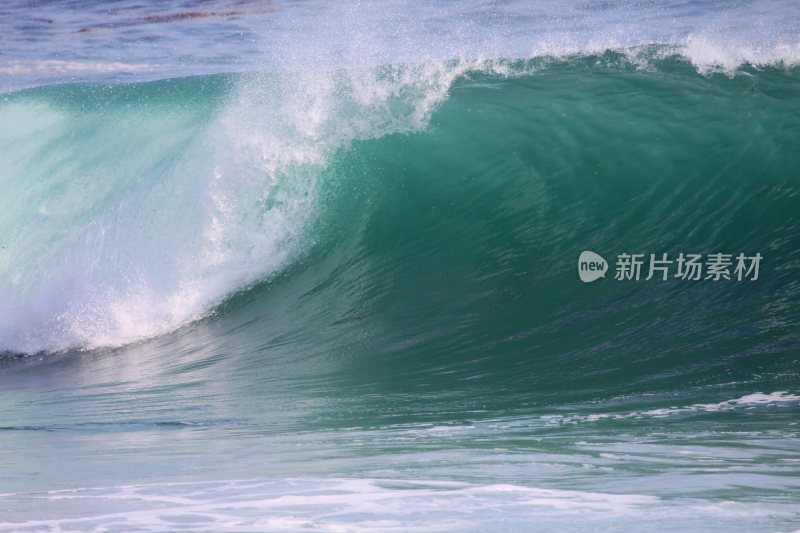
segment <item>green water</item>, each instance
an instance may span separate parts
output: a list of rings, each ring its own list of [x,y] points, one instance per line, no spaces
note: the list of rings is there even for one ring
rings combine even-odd
[[[13,93],[0,100],[0,114],[20,125],[0,137],[0,243],[1,347],[9,351],[0,364],[0,483],[5,511],[0,527],[104,526],[155,530],[188,521],[212,529],[247,521],[266,508],[290,524],[371,528],[381,521],[414,530],[598,530],[793,530],[800,519],[800,377],[798,373],[800,309],[800,74],[797,69],[744,67],[737,75],[701,74],[680,58],[653,60],[642,66],[612,52],[602,56],[484,64],[386,67],[361,74],[337,72],[290,80],[273,74],[199,77],[123,86],[64,85]],[[619,253],[761,253],[758,280],[614,280],[613,262]],[[577,276],[577,257],[583,249],[597,252],[613,264],[607,278],[585,285]],[[42,491],[81,488],[65,501]],[[30,498],[43,502],[40,517],[27,512]],[[279,530],[280,523],[264,522],[253,530]],[[176,511],[171,497],[193,504]]]

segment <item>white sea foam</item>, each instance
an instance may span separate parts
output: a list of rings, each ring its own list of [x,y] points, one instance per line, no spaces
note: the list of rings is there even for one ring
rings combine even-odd
[[[567,424],[592,423],[607,420],[617,420],[651,418],[663,418],[672,416],[703,412],[709,413],[748,409],[759,407],[774,407],[778,408],[796,405],[800,403],[800,395],[792,394],[786,391],[778,391],[770,393],[757,392],[734,399],[711,403],[699,403],[686,406],[673,406],[653,409],[616,412],[601,412],[589,414],[556,414],[539,416],[544,425],[555,426]]]
[[[670,416],[670,415],[693,412],[709,412],[726,411],[749,406],[756,406],[790,404],[795,404],[800,402],[800,396],[789,393],[785,391],[777,391],[768,394],[757,392],[734,399],[720,402],[703,404],[695,404],[684,407],[673,407],[649,410],[641,412],[641,415],[657,417]]]
[[[711,520],[718,525],[729,525],[755,519],[788,520],[795,514],[785,506],[762,507],[735,502],[709,503],[701,499],[674,501],[643,494],[624,494],[544,488],[502,483],[485,484],[435,480],[351,479],[290,478],[267,481],[258,480],[130,486],[94,489],[77,489],[34,494],[8,494],[6,504],[12,508],[17,501],[40,502],[41,518],[15,520],[12,515],[0,519],[0,531],[156,531],[188,529],[195,531],[354,531],[482,531],[492,527],[508,531],[528,531],[533,522],[542,530],[595,531],[613,527],[615,531],[639,531],[645,525],[661,528],[668,517],[671,527],[691,528]]]
[[[507,484],[480,485],[456,482],[359,479],[306,480],[287,479],[270,482],[241,482],[180,484],[123,487],[115,489],[84,489],[55,492],[33,497],[56,504],[63,514],[72,516],[17,522],[0,522],[0,530],[30,531],[35,530],[75,531],[90,527],[108,530],[119,528],[130,530],[159,531],[190,523],[193,531],[307,531],[406,531],[410,529],[425,531],[462,531],[500,519],[521,525],[534,514],[544,520],[551,518],[565,519],[587,514],[620,518],[640,513],[641,509],[659,503],[658,497],[630,494],[613,494],[536,488]],[[114,509],[126,509],[109,513],[103,509],[113,502]]]
[[[693,34],[688,37],[685,43],[678,48],[679,53],[686,58],[702,73],[724,72],[733,75],[742,65],[750,65],[758,67],[772,66],[793,67],[800,65],[800,42],[783,42],[755,45],[751,43],[739,43],[734,40],[700,34]]]

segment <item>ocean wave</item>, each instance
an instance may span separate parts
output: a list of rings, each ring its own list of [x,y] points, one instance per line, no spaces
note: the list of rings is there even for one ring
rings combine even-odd
[[[593,153],[587,131],[607,131],[606,146],[593,167],[567,170],[586,189],[586,177],[614,167],[633,185],[648,168],[617,167],[624,150],[613,141],[634,131],[670,139],[670,157],[695,158],[680,172],[699,176],[705,163],[675,134],[705,132],[694,141],[729,135],[719,121],[741,94],[753,95],[746,119],[757,129],[777,115],[794,120],[786,111],[796,70],[752,70],[724,81],[698,75],[672,48],[644,47],[618,53],[521,61],[496,60],[431,62],[346,70],[260,73],[199,77],[126,85],[72,85],[44,87],[6,95],[0,103],[0,121],[16,126],[0,133],[0,144],[7,159],[0,181],[8,192],[0,202],[0,275],[0,349],[21,353],[118,346],[162,335],[205,317],[234,294],[298,264],[316,247],[333,244],[325,228],[348,225],[348,217],[379,217],[374,206],[396,178],[380,178],[413,168],[428,183],[448,183],[459,173],[475,177],[474,170],[440,167],[441,157],[468,160],[472,155],[456,144],[488,147],[507,137],[506,143],[521,143],[536,159],[524,163],[539,176],[522,195],[532,195],[525,210],[532,219],[483,245],[527,253],[507,238],[522,230],[538,236],[527,251],[557,241],[559,232],[540,233],[558,221],[535,221],[548,179],[541,177],[580,146]],[[487,182],[477,191],[459,191],[460,184],[445,185],[453,205],[474,202],[466,193],[511,205],[501,190]],[[502,182],[496,171],[517,156],[498,145],[475,169],[492,160],[497,168],[480,172]],[[753,136],[743,131],[718,158],[722,165],[739,158],[741,150],[753,145]],[[719,204],[692,223],[709,224],[731,206],[722,188]],[[641,115],[625,132],[602,117],[630,117],[631,104]],[[792,143],[781,131],[759,130],[762,143]],[[503,105],[475,100],[472,94],[486,90],[503,94]],[[356,207],[341,197],[352,193],[377,196]],[[402,137],[424,142],[404,157]],[[483,208],[498,224],[504,219],[487,204],[470,209],[477,214]],[[584,84],[585,93],[566,92],[561,83]],[[762,238],[753,236],[738,245],[750,248]],[[624,94],[638,94],[642,102],[629,104]],[[672,129],[658,132],[657,120],[666,120]],[[346,246],[364,246],[355,232]],[[418,234],[419,254],[425,254],[424,234]],[[382,283],[374,272],[361,283]],[[755,165],[770,148],[753,154]],[[739,195],[739,210],[751,208]],[[539,152],[539,146],[552,145],[550,153]],[[645,153],[660,165],[657,152]]]

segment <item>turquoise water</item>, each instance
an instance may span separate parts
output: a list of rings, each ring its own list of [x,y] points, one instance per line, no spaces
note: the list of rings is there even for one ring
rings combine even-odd
[[[362,6],[315,14],[296,4],[245,15],[172,18],[158,30],[136,13],[119,29],[106,29],[102,10],[69,25],[76,11],[55,11],[61,37],[103,31],[105,42],[159,33],[202,56],[195,27],[212,33],[251,24],[260,44],[288,40],[297,47],[266,54],[262,65],[205,61],[174,73],[69,70],[43,82],[22,68],[42,60],[42,51],[20,52],[0,108],[0,530],[19,531],[642,531],[791,531],[800,527],[800,306],[800,83],[790,3],[730,6],[726,21],[735,28],[744,14],[770,12],[754,20],[774,30],[759,45],[745,29],[725,41],[695,29],[708,12],[702,5],[649,8],[610,4],[596,15],[577,3],[564,12],[509,4],[464,4],[453,13],[414,5],[420,23]],[[763,255],[758,280],[615,280],[613,261],[620,253],[717,253]],[[355,14],[342,48],[357,42],[379,52],[352,60],[332,49],[324,64],[284,69],[305,46],[286,24]],[[434,54],[421,44],[417,60],[403,56],[409,29],[429,37],[447,27],[451,46],[486,54]],[[592,249],[613,263],[606,278],[586,285],[577,277],[577,258]],[[640,30],[635,43],[586,45],[593,33],[623,19]],[[556,31],[525,55],[516,48],[548,12]],[[404,30],[379,42],[373,33],[393,20]],[[475,40],[469,22],[481,22],[492,39]],[[130,57],[140,64],[157,57],[137,47]]]

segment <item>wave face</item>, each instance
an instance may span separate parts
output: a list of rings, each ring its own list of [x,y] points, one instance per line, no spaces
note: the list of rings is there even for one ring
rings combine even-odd
[[[0,134],[0,390],[0,436],[9,446],[0,479],[12,480],[0,529],[247,530],[479,530],[495,527],[523,531],[535,519],[545,529],[729,529],[746,523],[754,530],[790,529],[797,522],[800,319],[800,75],[791,45],[744,53],[689,41],[574,53],[535,53],[528,59],[432,59],[326,69],[280,69],[163,79],[141,83],[77,83],[48,85],[0,94]],[[758,280],[579,281],[575,263],[584,249],[611,259],[622,253],[760,253],[763,257]]]
[[[466,344],[473,350],[477,325],[492,342],[526,343],[567,334],[557,323],[589,325],[611,311],[605,298],[624,299],[640,327],[663,315],[662,300],[695,308],[692,316],[675,316],[663,335],[673,338],[698,320],[696,303],[723,298],[729,334],[752,337],[753,307],[758,302],[770,309],[795,298],[796,214],[797,70],[746,70],[734,77],[703,77],[678,57],[661,58],[663,48],[574,58],[411,65],[326,73],[195,77],[127,86],[66,85],[11,93],[0,106],[3,122],[21,125],[0,139],[5,158],[2,182],[2,313],[0,347],[22,353],[121,345],[162,334],[205,316],[238,291],[286,271],[308,290],[329,285],[328,294],[298,300],[296,306],[318,311],[327,300],[349,301],[349,314],[375,316],[384,297],[424,326],[422,315],[471,332]],[[616,255],[627,250],[655,253],[727,250],[767,255],[760,284],[612,284],[590,289],[574,281],[574,259],[583,247]],[[704,320],[715,320],[722,307],[712,306]],[[441,330],[434,335],[453,339],[458,331]],[[763,320],[796,321],[792,314]]]

